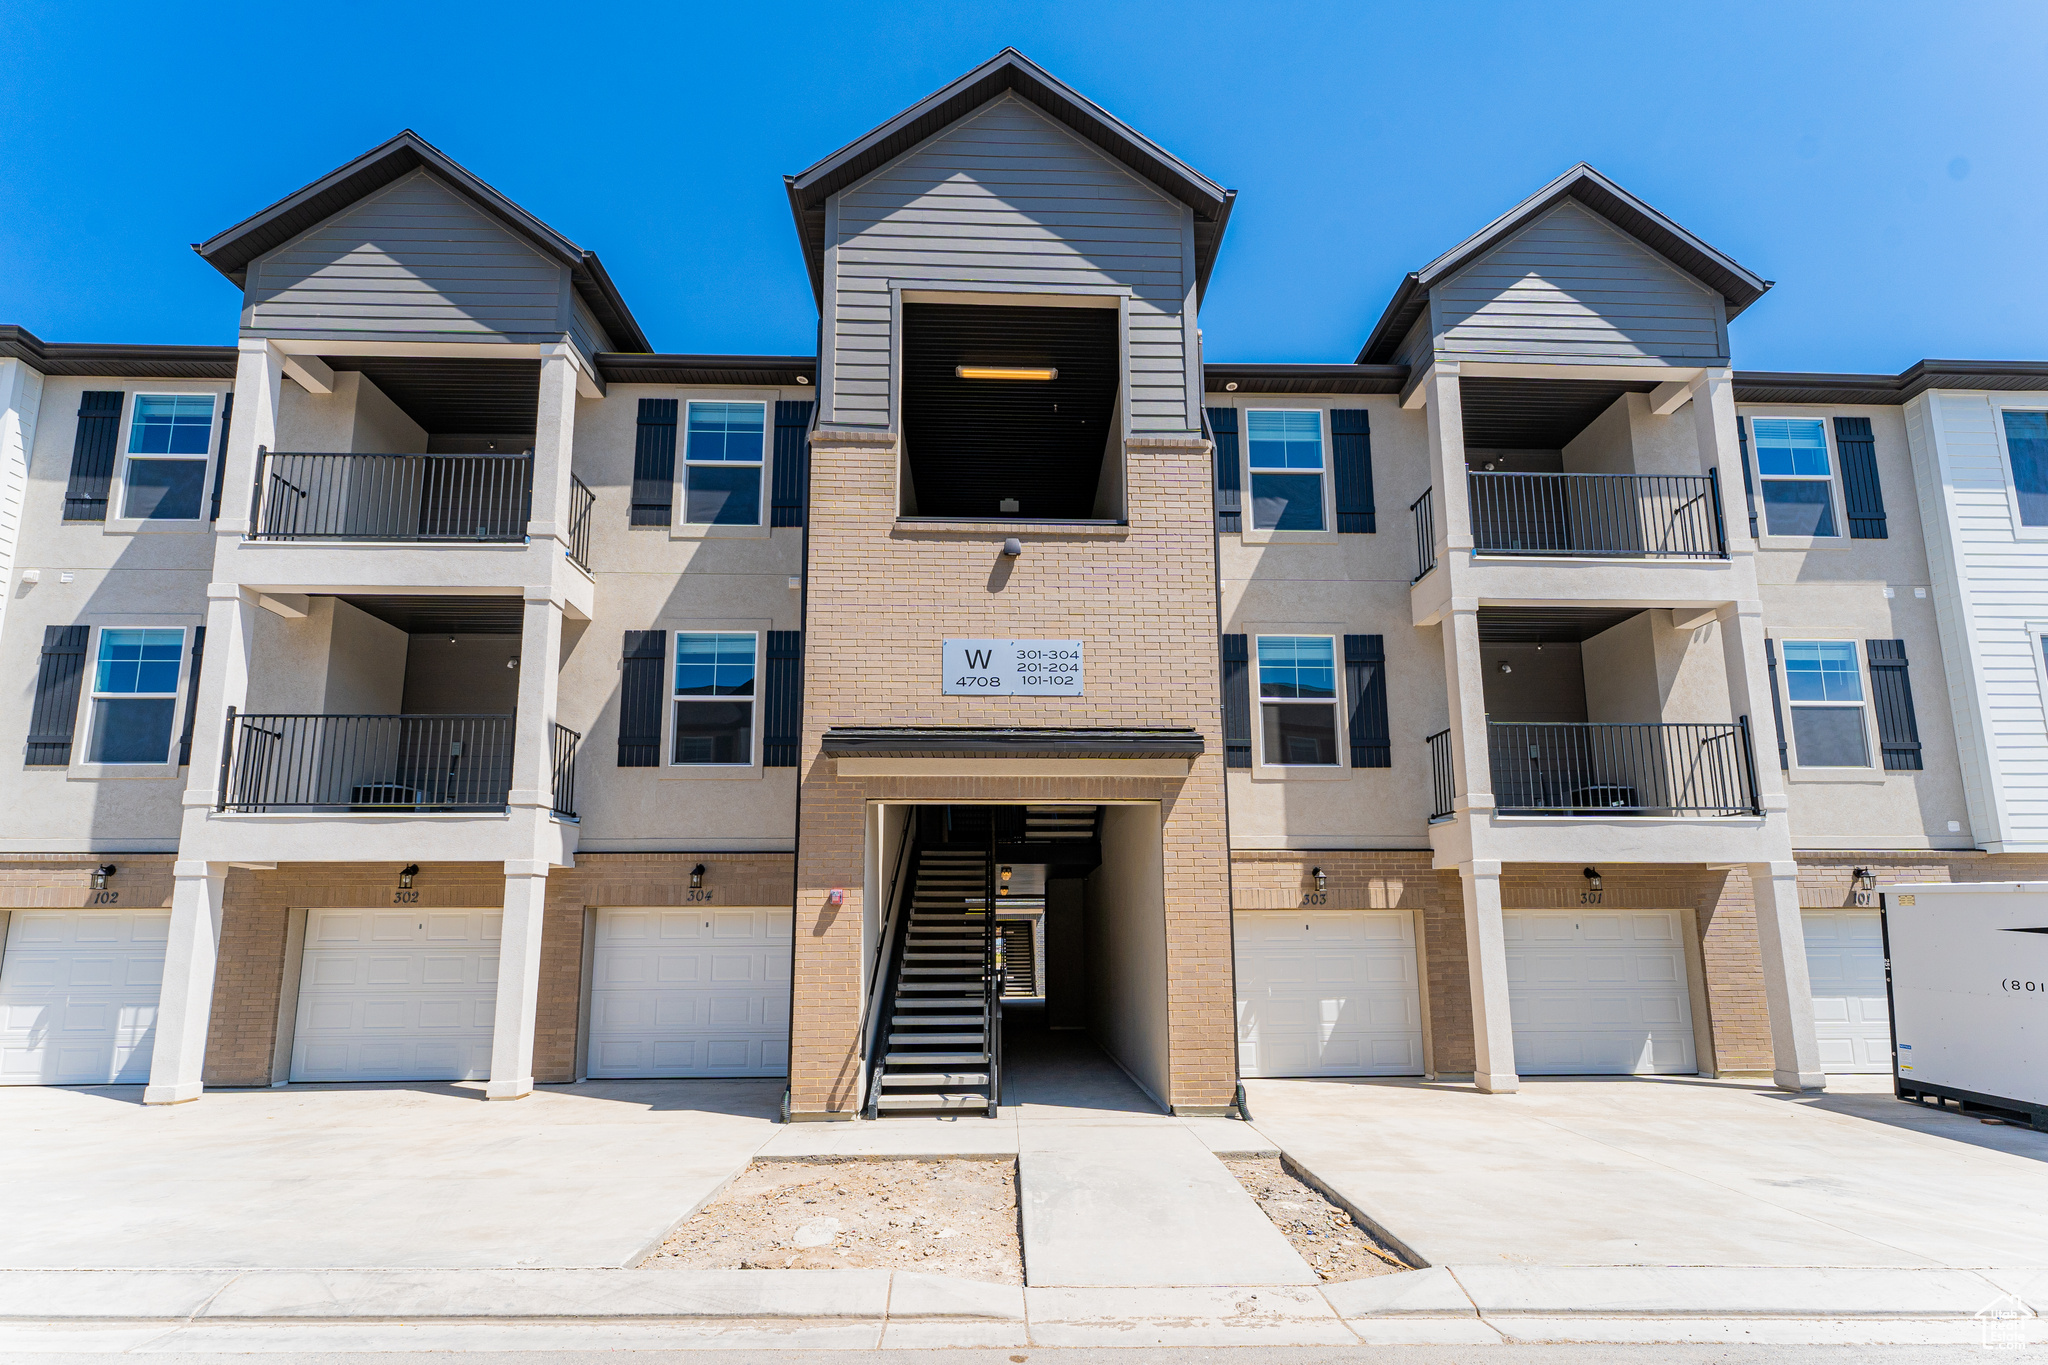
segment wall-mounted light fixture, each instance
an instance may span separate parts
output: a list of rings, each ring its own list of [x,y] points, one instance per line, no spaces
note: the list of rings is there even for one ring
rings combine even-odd
[[[114,863],[95,866],[91,876],[91,890],[106,890],[107,879],[117,873],[117,867]]]
[[[1497,663],[1497,671],[1502,675],[1511,674],[1513,670],[1511,665],[1505,660],[1502,660]]]
[[[1058,378],[1059,372],[1056,368],[1044,367],[1015,367],[960,365],[955,368],[956,377],[968,379],[1024,381],[1052,381]]]
[[[401,889],[411,889],[420,869],[417,864],[408,864],[400,871],[399,884]]]
[[[1322,894],[1327,888],[1327,876],[1320,867],[1313,867],[1311,873],[1317,892]]]
[[[1001,552],[1003,556],[1013,558],[1021,556],[1022,547],[1020,538],[1012,537],[1005,539]]]
[[[1863,892],[1873,891],[1875,887],[1875,876],[1868,868],[1858,867],[1852,873],[1856,889]]]
[[[691,868],[689,884],[691,890],[698,890],[702,888],[704,876],[706,871],[705,865],[700,863]]]
[[[1014,870],[1008,865],[1001,867],[999,871],[1000,884],[998,890],[998,896],[1007,896],[1010,892],[1010,883]]]
[[[508,658],[505,665],[508,670],[517,670],[519,666],[519,661],[516,655]]]
[[[1589,890],[1593,892],[1599,892],[1603,890],[1603,880],[1598,870],[1592,867],[1584,867],[1581,874],[1586,878],[1589,884]]]

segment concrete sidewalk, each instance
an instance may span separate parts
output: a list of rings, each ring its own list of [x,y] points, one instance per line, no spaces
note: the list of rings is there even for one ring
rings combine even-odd
[[[2048,1275],[2034,1270],[1453,1266],[1322,1287],[1094,1289],[1024,1288],[884,1271],[219,1271],[0,1272],[0,1350],[202,1352],[242,1350],[515,1349],[608,1345],[977,1346],[1479,1344],[1534,1341],[1686,1342],[1693,1341],[1982,1344],[1988,1333],[2014,1345],[2048,1343]]]

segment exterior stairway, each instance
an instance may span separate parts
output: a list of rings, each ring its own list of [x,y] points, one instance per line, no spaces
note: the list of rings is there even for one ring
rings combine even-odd
[[[993,869],[990,851],[956,844],[918,849],[911,886],[908,918],[900,933],[888,982],[880,1059],[869,1095],[867,1117],[883,1112],[978,1111],[995,1118],[1000,1094],[1000,1009],[998,992],[991,987],[1001,973],[1001,941],[992,934],[984,903]]]

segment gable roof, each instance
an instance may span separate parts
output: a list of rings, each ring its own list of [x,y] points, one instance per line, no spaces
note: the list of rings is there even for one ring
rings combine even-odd
[[[802,172],[784,178],[814,293],[821,302],[826,202],[831,195],[861,179],[1002,93],[1013,92],[1142,178],[1194,211],[1197,287],[1204,291],[1237,193],[1210,180],[1036,65],[1013,48],[1005,48],[995,57]]]
[[[1722,295],[1731,320],[1775,283],[1762,279],[1683,228],[1588,165],[1581,162],[1470,237],[1404,279],[1357,357],[1357,364],[1387,363],[1427,306],[1430,289],[1568,198],[1576,201]]]
[[[530,214],[408,129],[238,224],[192,247],[203,258],[239,286],[245,285],[247,268],[252,261],[417,169],[426,169],[542,253],[569,269],[575,289],[620,350],[647,351],[653,349],[594,252],[586,251]]]

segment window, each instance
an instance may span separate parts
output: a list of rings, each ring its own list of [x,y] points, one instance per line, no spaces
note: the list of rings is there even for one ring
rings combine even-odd
[[[2002,414],[2021,526],[2048,527],[2048,413],[2007,411]]]
[[[162,764],[169,761],[185,631],[174,629],[103,629],[100,633],[92,696],[93,708],[87,762],[107,764]]]
[[[1246,423],[1254,530],[1317,531],[1324,530],[1322,413],[1316,411],[1266,410],[1249,410]]]
[[[685,450],[685,521],[692,525],[760,525],[761,516],[766,404],[757,402],[689,402]]]
[[[753,754],[757,636],[752,633],[707,633],[677,632],[675,645],[673,765],[751,765]]]
[[[1765,532],[1773,536],[1832,537],[1837,535],[1833,506],[1831,466],[1824,423],[1818,419],[1753,418],[1751,424],[1766,520]]]
[[[1846,641],[1786,641],[1782,649],[1797,761],[1800,767],[1869,767],[1869,757],[1865,732],[1862,682],[1854,644]]]
[[[123,516],[136,519],[193,520],[200,518],[213,430],[214,395],[137,395],[129,432]]]
[[[1264,764],[1278,766],[1337,766],[1338,762],[1335,649],[1333,637],[1261,636],[1257,642],[1259,693],[1261,702]]]

